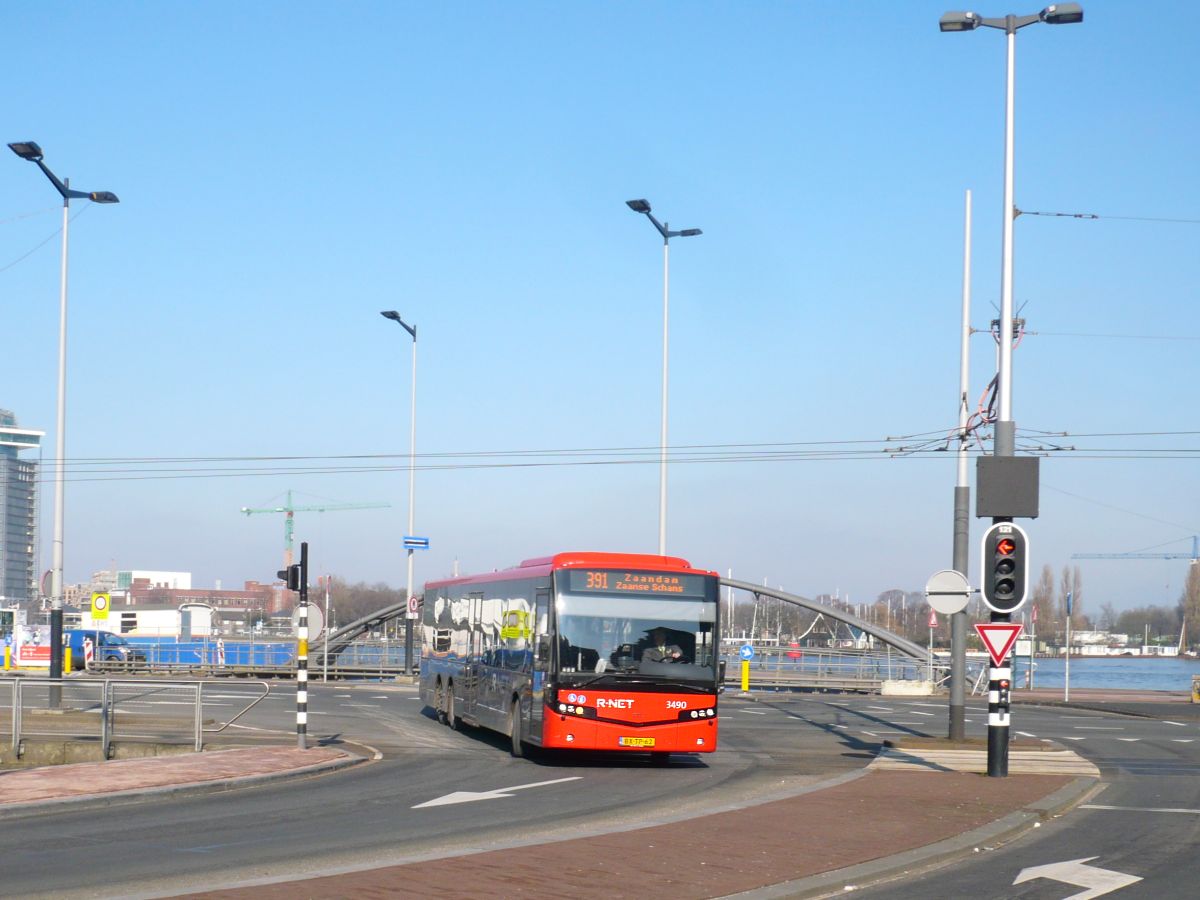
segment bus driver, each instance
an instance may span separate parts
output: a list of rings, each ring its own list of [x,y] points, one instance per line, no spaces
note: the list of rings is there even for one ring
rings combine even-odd
[[[646,649],[643,654],[643,659],[653,662],[674,662],[682,659],[682,650],[676,645],[666,643],[666,631],[661,628],[656,628],[652,633],[653,646]]]

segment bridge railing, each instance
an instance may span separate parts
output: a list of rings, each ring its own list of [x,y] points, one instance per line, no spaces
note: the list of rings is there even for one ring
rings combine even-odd
[[[936,685],[948,678],[948,667],[936,660],[931,665],[928,659],[916,659],[901,654],[851,648],[815,648],[766,645],[755,645],[749,672],[751,685],[755,687],[786,689],[815,689],[879,691],[885,681],[932,682]],[[726,662],[726,685],[741,684],[742,659],[737,649],[727,644],[723,649],[723,658]]]

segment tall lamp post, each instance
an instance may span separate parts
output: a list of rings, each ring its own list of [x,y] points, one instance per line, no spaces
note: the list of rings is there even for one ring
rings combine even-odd
[[[1060,3],[1048,6],[1037,14],[1019,15],[1009,14],[1002,18],[985,18],[973,12],[947,12],[940,18],[939,27],[942,32],[961,32],[983,27],[1004,30],[1007,41],[1003,214],[1002,229],[1001,306],[999,329],[999,355],[997,381],[998,410],[993,451],[995,457],[1015,457],[1015,423],[1012,412],[1012,349],[1013,315],[1012,285],[1013,279],[1013,224],[1016,213],[1013,188],[1014,155],[1015,36],[1018,29],[1040,22],[1053,25],[1080,23],[1084,12],[1078,3]],[[1003,665],[991,667],[989,681],[988,776],[1003,777],[1008,775],[1009,710],[1007,687],[1011,685],[1011,667],[1007,657]],[[993,606],[991,623],[1011,621],[1011,612],[997,612]],[[993,516],[993,523],[1012,522],[1012,517]]]
[[[86,192],[69,189],[69,179],[61,180],[44,164],[42,150],[36,142],[28,141],[7,144],[11,150],[22,159],[36,163],[63,198],[61,271],[60,280],[60,322],[58,348],[58,375],[55,468],[55,497],[51,572],[50,677],[56,680],[62,678],[63,572],[65,421],[67,308],[68,294],[69,204],[71,199],[85,199],[104,204],[120,202],[115,194],[107,191]]]
[[[1012,417],[1011,382],[1013,307],[1012,295],[1013,251],[1013,225],[1015,214],[1013,179],[1014,165],[1014,122],[1015,36],[1018,29],[1040,22],[1055,25],[1083,22],[1083,10],[1078,3],[1061,3],[1048,6],[1039,13],[1019,16],[1010,14],[1002,18],[984,18],[973,12],[947,12],[940,18],[939,27],[942,32],[960,32],[985,27],[1003,30],[1007,37],[1007,62],[1005,120],[1004,179],[1000,336],[1000,355],[998,377],[998,416],[996,424],[995,456],[1015,456],[1015,424]]]
[[[410,413],[410,449],[408,471],[409,476],[408,537],[414,534],[415,437],[416,416],[415,418],[417,359],[417,333],[416,326],[405,323],[397,311],[381,311],[382,316],[396,322],[409,333],[412,339],[412,355]],[[414,646],[413,624],[416,614],[411,603],[414,586],[414,548],[410,545],[407,549],[407,593],[408,607],[405,620],[405,672],[412,675],[413,669],[412,663]]]
[[[669,299],[669,240],[673,237],[690,237],[702,234],[701,229],[696,228],[673,231],[669,230],[668,223],[661,223],[652,215],[650,203],[646,199],[627,200],[628,207],[635,212],[646,216],[663,238],[663,319],[660,452],[659,532],[658,541],[658,555],[666,555],[667,474],[668,400]]]

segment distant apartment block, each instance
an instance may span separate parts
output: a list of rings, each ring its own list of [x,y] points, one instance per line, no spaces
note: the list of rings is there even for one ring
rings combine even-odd
[[[39,451],[44,432],[19,428],[15,415],[11,411],[0,409],[0,606],[32,602],[37,596],[37,557],[38,479],[39,463],[36,458],[22,459],[19,455],[22,450]]]

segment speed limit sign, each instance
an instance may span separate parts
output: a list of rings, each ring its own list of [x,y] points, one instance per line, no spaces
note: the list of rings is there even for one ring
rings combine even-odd
[[[110,602],[110,595],[105,592],[94,592],[91,596],[91,618],[94,620],[104,620],[108,618]]]
[[[407,603],[407,619],[414,619],[418,618],[418,614],[420,603],[420,598],[415,596],[409,596]]]

